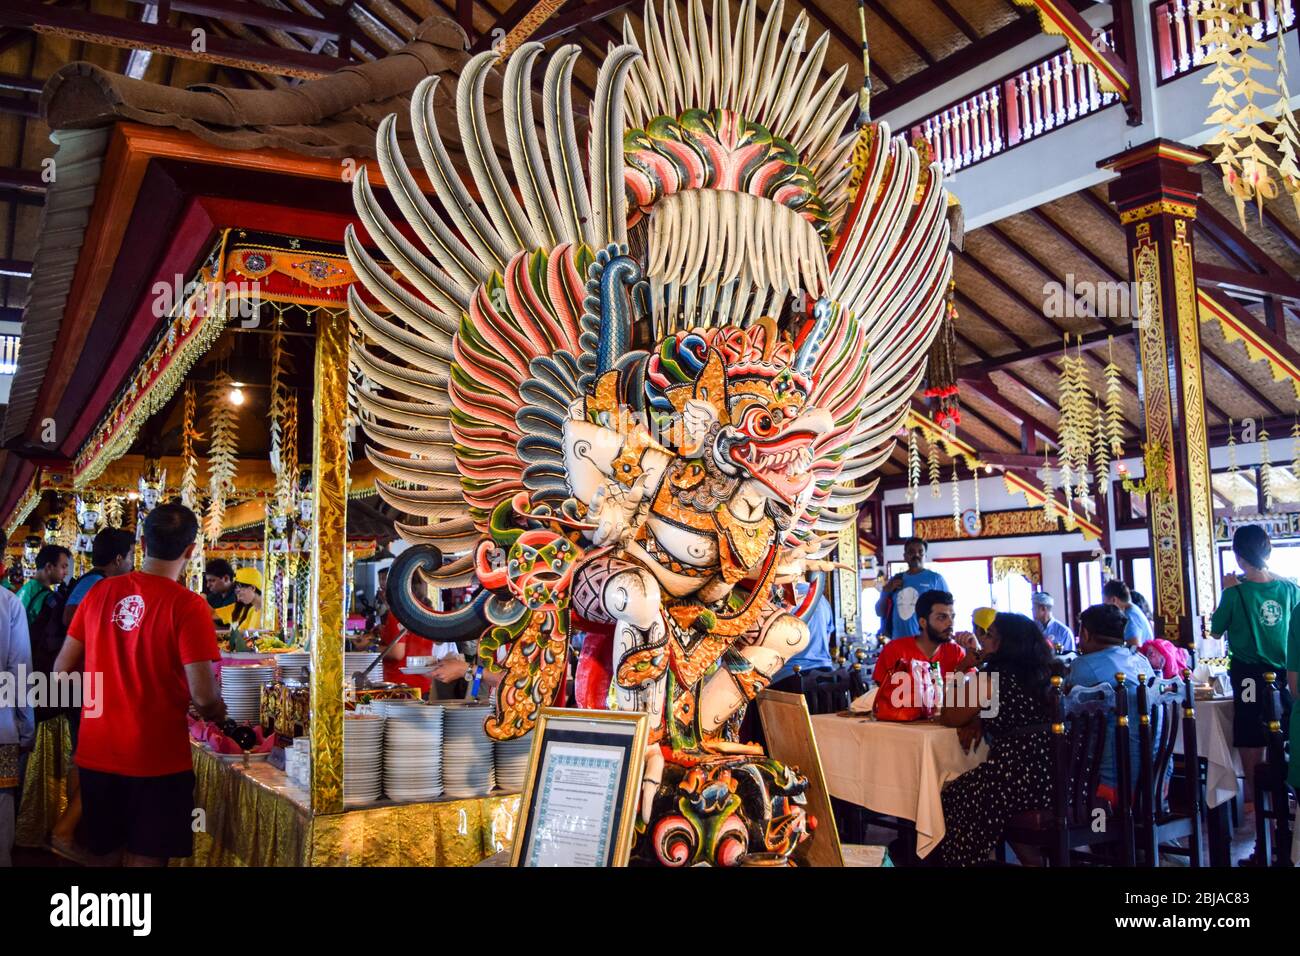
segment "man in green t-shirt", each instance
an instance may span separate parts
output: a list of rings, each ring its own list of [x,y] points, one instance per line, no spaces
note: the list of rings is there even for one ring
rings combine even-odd
[[[46,601],[53,592],[67,577],[72,553],[66,548],[57,545],[47,544],[40,549],[35,559],[36,569],[34,576],[25,582],[17,595],[26,612],[29,628],[34,625]]]
[[[1290,720],[1294,678],[1287,686],[1288,650],[1292,650],[1292,665],[1300,665],[1300,616],[1294,611],[1300,604],[1300,586],[1267,570],[1272,545],[1265,530],[1259,525],[1244,525],[1234,532],[1233,551],[1244,575],[1225,575],[1223,592],[1210,624],[1213,637],[1227,635],[1234,700],[1233,744],[1240,752],[1245,781],[1246,803],[1254,803],[1254,770],[1263,758],[1268,734],[1263,712],[1264,674],[1274,672],[1281,693],[1284,725]],[[1297,742],[1292,725],[1293,742]]]

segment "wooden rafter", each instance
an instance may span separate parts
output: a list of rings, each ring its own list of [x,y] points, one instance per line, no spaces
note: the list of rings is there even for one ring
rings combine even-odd
[[[125,49],[139,49],[204,62],[226,65],[248,70],[302,78],[313,78],[330,74],[352,61],[237,39],[208,37],[201,51],[194,50],[194,38],[191,31],[99,14],[93,14],[25,0],[7,0],[0,8],[0,23],[23,30]]]

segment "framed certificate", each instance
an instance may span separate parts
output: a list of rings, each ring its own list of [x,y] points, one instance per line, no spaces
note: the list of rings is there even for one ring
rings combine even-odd
[[[630,856],[642,778],[649,721],[645,713],[573,709],[543,708],[534,732],[529,771],[521,799],[518,831],[512,849],[512,865],[526,867],[591,867],[626,866]]]

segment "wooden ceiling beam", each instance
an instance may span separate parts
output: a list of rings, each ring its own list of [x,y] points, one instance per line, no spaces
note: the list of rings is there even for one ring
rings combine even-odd
[[[873,115],[882,115],[897,109],[992,59],[1031,39],[1039,33],[1039,25],[1035,14],[1017,7],[1018,18],[998,30],[940,60],[937,64],[892,85],[872,101]]]
[[[998,407],[1024,425],[1029,425],[1042,437],[1054,445],[1060,445],[1059,435],[1056,430],[1030,413],[1025,411],[1004,397],[993,381],[987,376],[976,378],[963,378],[962,381],[978,394]],[[1036,396],[1036,393],[1021,381],[1017,379],[1017,383]]]
[[[146,49],[185,59],[227,65],[256,72],[270,72],[278,75],[311,78],[329,75],[352,61],[243,40],[209,36],[202,51],[194,50],[194,38],[190,31],[50,5],[28,0],[7,0],[0,8],[0,23],[35,33],[66,37],[105,46],[129,49]]]
[[[1285,276],[1286,272],[1271,255],[1260,247],[1234,222],[1223,214],[1203,196],[1198,203],[1196,223],[1199,230],[1214,237],[1218,243],[1231,250],[1233,257],[1253,271],[1273,276]]]
[[[1016,352],[961,366],[958,371],[960,377],[977,376],[984,372],[999,370],[1025,362],[1045,358],[1052,359],[1062,352],[1062,343],[1053,343],[1048,345],[1020,350]],[[1081,344],[1084,351],[1102,346],[1114,338],[1125,338],[1133,334],[1133,326],[1120,326],[1086,333],[1081,336]],[[1076,344],[1072,341],[1071,348],[1077,348]]]
[[[937,64],[935,58],[926,47],[886,8],[877,0],[863,0],[867,9],[873,13],[893,32],[929,67],[933,67]]]
[[[1300,303],[1300,282],[1284,274],[1278,275],[1263,275],[1201,263],[1195,263],[1195,273],[1198,284],[1212,285],[1227,290],[1237,290],[1262,296],[1274,296]]]
[[[1267,225],[1288,247],[1294,255],[1300,256],[1300,238],[1266,205],[1264,209],[1264,220]]]
[[[333,7],[326,6],[319,17],[238,0],[170,0],[169,4],[171,11],[193,14],[250,26],[256,25],[299,35],[337,40],[348,30],[343,18]],[[156,0],[128,0],[134,4],[144,6]]]
[[[861,59],[862,51],[862,38],[854,36],[822,10],[818,4],[810,0],[804,4],[804,8],[846,51],[855,61]],[[889,88],[896,85],[896,80],[873,59],[870,64],[873,75],[877,75]]]
[[[1202,354],[1223,373],[1233,380],[1237,385],[1250,395],[1266,414],[1279,415],[1283,414],[1284,410],[1210,350],[1202,345]]]
[[[980,39],[979,35],[969,21],[955,9],[948,0],[931,0],[934,4],[947,19],[973,43]]]
[[[1119,282],[1126,282],[1126,278],[1116,271],[1093,250],[1044,212],[1042,207],[1031,209],[1030,214],[1041,224],[1050,230],[1059,238],[1081,255],[1086,258],[1112,281]]]

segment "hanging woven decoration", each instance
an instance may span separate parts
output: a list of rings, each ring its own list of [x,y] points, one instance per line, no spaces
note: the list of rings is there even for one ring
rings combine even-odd
[[[1293,441],[1292,458],[1290,469],[1293,480],[1300,479],[1300,415],[1297,415],[1293,421],[1292,436]]]
[[[908,440],[908,483],[907,500],[913,503],[917,500],[919,492],[919,484],[921,471],[918,436],[919,429],[909,429]]]
[[[960,534],[962,530],[959,468],[958,461],[959,456],[954,456],[952,462],[953,466],[952,479],[953,525],[955,533]]]
[[[1270,459],[1269,438],[1267,430],[1261,430],[1259,434],[1260,454],[1259,489],[1264,501],[1266,511],[1271,511],[1273,506],[1272,467]]]
[[[967,462],[972,474],[973,484],[973,508],[977,524],[980,522],[981,509],[980,504],[980,478],[978,468],[974,465]]]
[[[283,405],[280,460],[281,468],[276,472],[275,491],[275,505],[278,513],[284,515],[295,515],[298,483],[298,419],[296,390],[286,389]]]
[[[1240,469],[1237,461],[1236,452],[1236,440],[1233,420],[1229,417],[1228,424],[1227,449],[1228,469],[1229,475],[1236,475]]]
[[[1071,355],[1066,337],[1066,346],[1060,364],[1058,429],[1060,441],[1058,460],[1060,471],[1060,484],[1067,509],[1073,509],[1073,497],[1085,495],[1090,484],[1090,461],[1096,424],[1096,399],[1089,384],[1086,364],[1082,356],[1081,341],[1076,354]]]
[[[1215,66],[1201,83],[1217,87],[1209,103],[1212,110],[1204,125],[1219,127],[1205,145],[1219,148],[1213,161],[1222,171],[1224,189],[1235,203],[1242,228],[1246,228],[1245,207],[1247,202],[1256,201],[1262,219],[1264,200],[1277,197],[1277,185],[1268,169],[1278,166],[1263,150],[1261,143],[1277,144],[1277,139],[1263,127],[1273,119],[1253,101],[1256,96],[1276,92],[1254,78],[1252,73],[1270,71],[1271,67],[1254,56],[1252,51],[1265,49],[1266,45],[1251,34],[1260,21],[1250,13],[1250,5],[1242,0],[1206,0],[1197,16],[1208,25],[1201,41],[1207,51],[1205,62]]]
[[[1107,438],[1106,417],[1101,404],[1095,401],[1095,423],[1096,439],[1094,443],[1094,452],[1093,456],[1096,493],[1103,496],[1108,494],[1110,486],[1111,454],[1111,445]]]
[[[217,375],[208,396],[209,412],[208,488],[210,499],[205,524],[205,533],[209,544],[215,545],[222,532],[227,498],[234,490],[237,467],[237,420],[236,407],[227,399],[233,380],[224,372]]]
[[[1098,440],[1109,443],[1111,458],[1118,458],[1123,455],[1124,435],[1124,413],[1122,401],[1121,375],[1120,370],[1114,359],[1113,337],[1108,337],[1108,362],[1103,371],[1106,392],[1105,407],[1105,426],[1104,433],[1099,427]]]
[[[1291,99],[1285,55],[1286,41],[1286,31],[1278,30],[1277,67],[1279,99],[1275,107],[1278,122],[1273,131],[1278,147],[1280,158],[1277,168],[1283,189],[1291,196],[1298,216],[1300,216],[1300,148],[1300,127],[1289,104]]]
[[[194,444],[202,437],[196,428],[197,409],[196,387],[194,382],[187,382],[184,389],[183,400],[182,431],[182,447],[181,452],[184,465],[180,487],[180,495],[182,504],[194,511],[198,508],[198,458]]]
[[[933,437],[927,437],[927,445],[929,480],[932,498],[938,499],[941,495],[940,486],[940,464],[937,443]]]
[[[948,429],[960,424],[961,417],[958,399],[958,371],[955,326],[957,315],[955,303],[955,280],[950,280],[947,295],[947,304],[940,329],[929,349],[927,363],[926,384],[924,395],[931,400],[931,413],[934,420],[940,427]]]
[[[277,316],[276,324],[271,337],[271,373],[269,387],[270,441],[269,458],[272,473],[279,476],[282,465],[282,447],[287,398],[286,376],[293,371],[291,359],[284,346],[285,340],[282,316]]]

